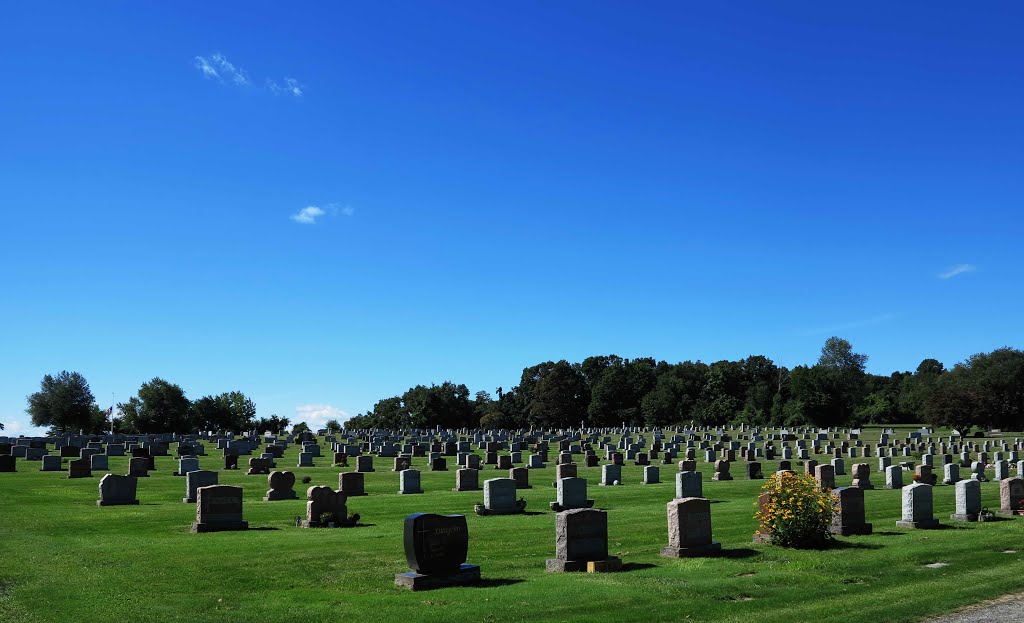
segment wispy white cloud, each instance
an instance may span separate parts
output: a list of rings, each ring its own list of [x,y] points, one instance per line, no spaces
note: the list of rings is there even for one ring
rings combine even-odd
[[[965,273],[972,272],[977,269],[974,265],[963,263],[965,264],[958,264],[939,274],[938,277],[941,279],[949,279]]]
[[[321,208],[317,206],[307,206],[295,214],[291,215],[291,219],[296,222],[302,224],[314,224],[317,218],[325,214],[325,211]]]
[[[219,53],[215,53],[209,57],[196,56],[194,60],[194,64],[204,77],[224,81],[229,81],[239,86],[247,86],[251,83],[244,69],[232,63],[223,55]]]
[[[269,78],[266,81],[266,86],[270,91],[276,95],[290,95],[296,97],[303,97],[303,87],[298,81],[292,78],[285,78],[283,85]]]
[[[341,409],[328,404],[309,404],[296,406],[296,419],[293,425],[299,421],[305,421],[313,431],[326,427],[326,422],[331,419],[337,419],[343,426],[348,419],[352,417],[349,413]]]
[[[844,331],[884,323],[895,319],[897,315],[890,313],[885,313],[872,317],[825,327],[810,329],[802,332],[802,335],[807,336],[823,334],[835,334]]]
[[[332,217],[342,216],[351,217],[355,214],[355,209],[349,205],[342,205],[335,203],[330,203],[323,207],[312,205],[304,208],[298,212],[290,216],[291,219],[302,224],[314,224],[320,216],[328,215]]]
[[[339,215],[349,217],[353,216],[355,212],[355,209],[349,205],[342,206],[336,203],[330,203],[327,207],[331,216],[337,216]]]
[[[195,67],[200,70],[200,71],[205,78],[220,79],[219,74],[209,60],[200,56],[196,56],[194,60]]]

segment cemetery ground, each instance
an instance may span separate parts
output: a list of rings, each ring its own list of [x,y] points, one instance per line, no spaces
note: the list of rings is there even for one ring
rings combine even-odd
[[[244,486],[244,515],[249,531],[189,534],[197,508],[183,501],[185,478],[172,476],[178,461],[172,456],[156,457],[157,470],[138,480],[138,506],[96,506],[98,482],[105,472],[93,471],[93,478],[67,479],[67,472],[42,472],[37,462],[17,461],[18,473],[0,473],[0,621],[410,621],[562,621],[607,619],[617,621],[917,621],[1024,588],[1024,517],[980,523],[953,523],[954,486],[937,485],[934,491],[934,513],[943,525],[939,530],[900,529],[901,491],[886,489],[875,457],[855,461],[870,463],[875,490],[865,491],[866,520],[875,526],[871,536],[837,537],[836,546],[823,551],[786,549],[753,542],[755,502],[764,480],[744,480],[741,460],[733,464],[733,481],[711,481],[712,466],[698,459],[705,496],[711,500],[713,539],[723,544],[720,558],[668,559],[658,555],[667,542],[666,505],[674,496],[676,464],[661,465],[661,484],[641,485],[642,467],[625,462],[622,487],[598,487],[600,467],[578,467],[596,507],[608,510],[609,553],[621,558],[626,568],[616,574],[547,573],[544,561],[554,555],[554,461],[529,473],[531,488],[517,493],[528,501],[527,514],[476,516],[472,506],[482,501],[482,491],[453,492],[456,465],[450,457],[449,471],[431,472],[424,457],[414,458],[411,467],[422,470],[422,495],[398,495],[399,477],[388,459],[374,457],[376,471],[365,475],[366,496],[349,498],[347,511],[361,515],[359,528],[301,529],[294,520],[305,513],[305,488],[312,485],[338,486],[338,472],[355,469],[331,467],[327,455],[315,459],[316,467],[298,468],[298,446],[290,446],[275,468],[295,472],[298,499],[264,502],[268,476],[220,470],[220,484]],[[470,563],[481,565],[483,582],[476,586],[413,592],[394,587],[394,574],[408,570],[403,551],[403,518],[413,512],[467,515]],[[999,483],[982,483],[983,507],[999,509]],[[203,469],[217,469],[222,460],[215,448],[199,461]],[[128,457],[109,457],[110,473],[127,474]],[[507,472],[484,466],[479,480],[507,476]],[[761,461],[766,476],[776,469],[779,461]],[[838,487],[850,485],[850,474],[836,477]]]

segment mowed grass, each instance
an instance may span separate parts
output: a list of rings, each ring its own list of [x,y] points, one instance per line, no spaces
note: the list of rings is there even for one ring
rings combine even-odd
[[[521,492],[528,501],[528,515],[479,517],[472,513],[483,492],[453,492],[455,471],[428,472],[425,458],[414,459],[413,466],[422,470],[423,495],[398,495],[398,478],[389,459],[375,458],[376,472],[365,476],[368,496],[349,499],[349,511],[361,513],[364,526],[352,529],[302,529],[294,526],[295,516],[304,515],[306,485],[297,482],[300,500],[263,502],[268,477],[221,471],[220,483],[243,486],[249,531],[194,535],[188,532],[196,505],[182,503],[185,478],[172,476],[177,461],[161,456],[151,477],[139,480],[139,507],[96,507],[99,478],[67,480],[65,473],[39,472],[39,463],[18,461],[18,473],[0,475],[0,621],[341,621],[676,621],[914,621],[1024,588],[1024,519],[965,525],[948,521],[954,507],[954,487],[935,487],[935,514],[944,525],[942,530],[918,531],[894,528],[900,513],[900,492],[878,489],[866,492],[866,510],[874,535],[839,539],[841,545],[826,551],[802,551],[752,544],[754,503],[763,481],[743,481],[742,462],[733,464],[733,482],[711,482],[712,467],[700,461],[705,495],[711,499],[714,537],[725,548],[723,557],[675,560],[658,556],[667,539],[665,503],[673,498],[675,465],[661,465],[663,484],[641,485],[641,468],[630,464],[623,468],[624,486],[597,487],[600,468],[578,468],[590,484],[588,496],[609,513],[610,552],[623,558],[626,570],[611,574],[550,574],[543,565],[554,554],[553,465],[530,473],[532,488]],[[482,585],[414,593],[393,586],[394,574],[406,571],[402,540],[403,516],[415,512],[467,514],[470,536],[470,562],[482,565]],[[316,468],[297,468],[297,448],[291,447],[277,467],[314,479],[311,484],[337,486],[338,471],[326,456],[316,459]],[[984,506],[999,508],[998,482],[982,484]],[[206,444],[211,456],[201,458],[201,467],[214,470],[223,464],[218,451]],[[110,457],[111,472],[127,473],[127,458]],[[878,488],[885,482],[871,456],[872,478]],[[507,475],[488,466],[480,480]],[[837,477],[839,487],[850,484],[850,475]],[[949,564],[941,569],[923,566],[937,561]],[[779,463],[763,462],[766,475]]]

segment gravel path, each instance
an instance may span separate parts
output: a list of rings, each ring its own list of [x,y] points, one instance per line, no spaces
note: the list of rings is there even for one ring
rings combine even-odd
[[[960,611],[929,620],[925,623],[1024,623],[1024,594],[1016,594],[1002,597],[995,600],[971,606]]]

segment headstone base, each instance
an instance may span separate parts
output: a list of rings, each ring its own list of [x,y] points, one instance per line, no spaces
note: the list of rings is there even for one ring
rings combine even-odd
[[[549,503],[550,509],[555,512],[561,512],[567,510],[572,510],[572,508],[593,508],[594,504],[594,500],[586,500],[584,504],[578,507],[566,508],[560,505],[554,501]]]
[[[196,522],[191,525],[190,533],[203,533],[225,531],[248,530],[248,522],[243,521],[235,523],[204,523]]]
[[[969,522],[975,522],[979,520],[979,514],[951,514],[950,519],[954,521]]]
[[[937,529],[940,525],[939,520],[931,519],[932,520],[918,521],[896,521],[896,527],[904,528],[923,529]]]
[[[682,548],[668,546],[661,548],[661,556],[672,558],[703,557],[716,556],[721,553],[721,544],[717,542],[713,542],[707,545]]]
[[[473,507],[476,514],[481,516],[492,515],[505,515],[520,514],[525,512],[526,504],[526,500],[517,500],[514,508],[510,509],[496,510],[486,508],[483,504],[477,504]]]
[[[137,500],[127,501],[119,501],[97,500],[97,506],[105,506],[128,505],[138,505],[141,503]]]
[[[422,574],[412,571],[396,574],[395,579],[395,586],[415,591],[454,586],[474,584],[481,580],[481,574],[479,565],[462,564],[459,571],[449,574]]]
[[[295,491],[293,490],[286,493],[277,493],[269,494],[263,498],[263,501],[269,501],[288,500],[297,499],[298,497]]]
[[[475,491],[479,491],[480,489],[479,487],[471,488],[457,488],[457,487],[452,489],[452,491],[456,492]]]
[[[183,503],[188,503],[195,504],[197,499],[193,497],[191,498],[186,497],[181,499]]]
[[[730,481],[734,479],[731,475],[725,475],[717,473],[712,476],[712,481]]]
[[[299,523],[299,527],[304,528],[330,528],[333,527],[328,525],[326,526],[318,521],[311,521],[303,519]],[[335,522],[333,528],[339,528],[354,527],[358,524],[350,519],[347,519],[341,522]]]
[[[1024,510],[1018,509],[1019,510],[1014,510],[1007,508],[1003,508],[1001,507],[997,513],[1001,515],[1012,516],[1024,516]]]
[[[606,559],[598,561],[581,561],[557,559],[550,559],[546,560],[546,571],[551,572],[586,572],[595,573],[620,571],[622,567],[622,563],[620,558],[611,556]]]
[[[841,526],[837,528],[833,528],[832,533],[842,536],[863,535],[868,535],[873,533],[873,524],[865,523],[858,525],[853,525]]]

